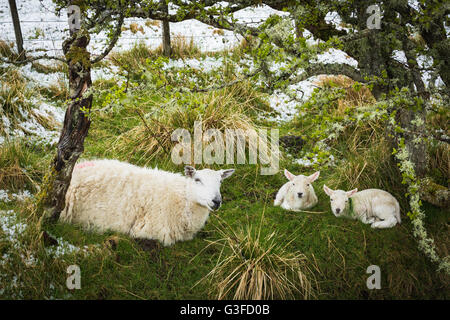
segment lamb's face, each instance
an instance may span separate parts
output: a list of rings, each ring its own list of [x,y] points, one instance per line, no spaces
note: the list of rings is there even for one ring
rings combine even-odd
[[[187,166],[185,168],[185,175],[193,180],[193,187],[194,191],[193,193],[196,198],[193,200],[200,205],[207,207],[210,210],[217,210],[220,206],[222,202],[222,199],[220,191],[221,182],[230,176],[234,173],[234,169],[222,170],[217,171],[209,169],[195,170],[193,167]]]
[[[314,190],[312,184],[319,176],[320,172],[316,172],[309,176],[300,175],[296,176],[291,173],[285,169],[285,176],[290,182],[289,192],[288,190],[289,195],[293,201],[293,209],[299,208],[303,208],[310,194],[314,194]]]
[[[347,192],[342,190],[333,190],[324,185],[323,189],[328,196],[329,194],[332,213],[337,217],[338,217],[344,214],[348,208],[348,204],[349,198],[357,192],[357,189],[352,190]]]

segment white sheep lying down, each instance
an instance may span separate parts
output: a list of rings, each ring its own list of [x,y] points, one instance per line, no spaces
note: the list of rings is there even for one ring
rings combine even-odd
[[[330,198],[332,212],[337,217],[343,216],[359,220],[366,224],[371,224],[371,228],[390,228],[401,222],[400,211],[400,207],[398,201],[389,193],[383,190],[377,189],[368,189],[358,192],[357,188],[347,192],[342,190],[333,190],[324,185],[323,188],[325,192]]]
[[[320,173],[319,171],[309,176],[299,175],[295,176],[285,168],[284,173],[289,181],[281,187],[277,194],[274,202],[274,206],[280,206],[284,209],[292,211],[299,211],[310,208],[316,205],[318,201],[318,199],[313,188],[312,183],[319,177]]]
[[[216,210],[220,207],[222,200],[220,192],[221,181],[234,173],[234,169],[216,171],[208,169],[196,170],[188,165],[185,169],[186,176],[156,169],[144,168],[115,160],[97,160],[80,163],[74,169],[71,182],[66,195],[66,205],[61,215],[60,219],[65,222],[78,223],[102,232],[109,230],[121,232],[136,238],[151,239],[159,240],[163,245],[171,245],[178,241],[190,240],[203,227],[209,216],[210,210]]]

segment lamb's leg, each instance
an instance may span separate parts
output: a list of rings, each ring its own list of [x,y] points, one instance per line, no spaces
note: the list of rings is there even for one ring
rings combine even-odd
[[[390,217],[382,221],[380,221],[372,223],[371,227],[374,228],[390,228],[396,225],[397,223],[397,219],[393,216]]]
[[[372,216],[369,220],[367,217],[368,216],[363,215],[360,220],[365,224],[373,224],[375,222],[375,218],[373,217]]]
[[[283,185],[278,192],[274,201],[274,206],[279,206],[283,203],[286,193],[286,187]]]

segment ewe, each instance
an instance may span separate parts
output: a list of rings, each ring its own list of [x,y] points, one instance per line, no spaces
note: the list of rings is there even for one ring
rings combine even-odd
[[[366,224],[370,223],[372,228],[390,228],[401,222],[400,213],[400,209],[398,201],[388,192],[378,189],[369,189],[357,192],[357,189],[352,190],[347,192],[342,190],[333,190],[324,185],[323,188],[325,192],[330,197],[332,213],[337,217],[344,216],[359,220]]]
[[[128,234],[135,238],[152,239],[158,240],[165,246],[171,245],[178,241],[190,240],[203,227],[209,216],[210,210],[216,210],[220,207],[222,200],[220,192],[220,187],[222,180],[232,175],[234,170],[222,170],[216,171],[208,169],[197,170],[189,166],[185,167],[185,176],[156,169],[143,168],[115,160],[97,160],[78,164],[74,169],[70,186],[66,196],[66,206],[61,215],[61,220],[72,223],[79,223],[85,226],[95,228],[100,231],[113,230]]]
[[[275,206],[281,205],[282,208],[293,211],[299,211],[310,208],[317,204],[318,200],[313,188],[312,183],[318,178],[320,173],[319,171],[309,176],[300,175],[296,176],[285,169],[284,174],[289,181],[281,187],[276,196],[274,203]]]

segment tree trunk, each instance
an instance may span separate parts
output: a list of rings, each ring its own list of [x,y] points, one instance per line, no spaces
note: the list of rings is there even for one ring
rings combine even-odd
[[[407,130],[403,135],[406,148],[407,148],[410,156],[410,160],[414,165],[415,171],[418,178],[423,178],[427,175],[429,157],[426,144],[424,140],[417,141],[414,139],[418,136],[424,136],[423,134],[425,130],[425,112],[421,111],[413,111],[406,108],[400,108],[398,111],[398,121],[401,127]],[[424,123],[420,126],[413,125],[412,121],[419,119]]]
[[[57,221],[65,205],[65,196],[71,180],[74,165],[84,149],[84,140],[88,133],[90,125],[90,120],[88,116],[92,105],[92,94],[87,92],[92,86],[91,78],[90,53],[86,50],[90,40],[89,35],[84,30],[73,33],[70,39],[66,40],[63,44],[63,50],[69,66],[69,77],[70,103],[66,111],[63,127],[58,144],[57,153],[53,161],[50,172],[44,181],[44,185],[41,191],[41,197],[38,197],[38,201],[47,215],[50,215],[49,220],[53,222]]]
[[[166,18],[162,20],[162,25],[163,55],[167,57],[171,56],[171,46],[170,31],[170,27],[169,22]],[[161,0],[161,4],[164,12],[168,15],[168,6],[165,0]]]

